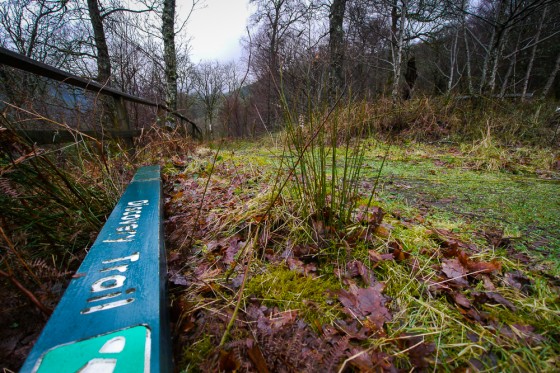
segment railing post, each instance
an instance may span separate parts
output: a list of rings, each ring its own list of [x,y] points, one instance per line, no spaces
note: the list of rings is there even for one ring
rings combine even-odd
[[[166,265],[162,225],[161,183],[159,165],[140,168],[101,231],[33,348],[20,372],[54,372],[58,373],[75,372],[171,372],[171,357],[169,327],[167,312]]]
[[[131,129],[127,110],[124,99],[120,97],[115,96],[114,99],[115,103],[115,107],[116,119],[119,123],[117,128],[127,130]]]

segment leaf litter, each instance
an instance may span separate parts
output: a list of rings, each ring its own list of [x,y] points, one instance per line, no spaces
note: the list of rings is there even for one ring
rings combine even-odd
[[[556,276],[544,273],[536,281],[526,262],[493,255],[487,248],[500,248],[514,254],[510,240],[499,234],[486,234],[487,246],[467,241],[447,229],[433,227],[422,218],[405,221],[395,214],[388,215],[378,206],[369,215],[357,214],[352,231],[342,235],[315,221],[294,223],[289,200],[280,199],[276,210],[265,218],[262,198],[268,194],[267,182],[247,184],[247,180],[267,180],[260,170],[235,167],[226,161],[217,164],[213,174],[193,176],[188,170],[169,176],[166,188],[166,225],[169,253],[169,276],[174,313],[175,355],[178,368],[191,371],[322,372],[340,371],[379,372],[486,369],[506,370],[515,364],[522,370],[536,364],[552,371],[559,367],[560,305]],[[247,245],[257,225],[264,227],[253,250],[254,261],[250,262]],[[415,229],[424,230],[423,244],[416,246],[407,241],[406,235]],[[231,319],[233,324],[226,343],[218,347]],[[279,296],[271,289],[286,286],[289,292]],[[207,197],[200,204],[205,182],[209,177]],[[241,298],[239,313],[235,316],[235,298]],[[539,348],[538,361],[529,352]],[[529,298],[538,292],[542,294],[540,298]],[[312,297],[311,288],[319,292]]]

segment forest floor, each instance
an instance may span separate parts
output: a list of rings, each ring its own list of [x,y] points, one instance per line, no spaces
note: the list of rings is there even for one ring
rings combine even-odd
[[[141,162],[160,162],[164,181],[165,217],[175,365],[178,371],[245,371],[268,372],[301,371],[451,371],[484,370],[507,371],[560,371],[560,158],[551,150],[532,148],[503,148],[486,141],[474,144],[384,143],[366,140],[360,179],[356,179],[358,212],[343,226],[330,226],[317,214],[302,216],[301,201],[295,198],[284,160],[288,157],[274,138],[255,142],[217,142],[178,152],[174,148]],[[0,293],[4,304],[0,319],[0,368],[7,372],[20,366],[46,320],[22,295],[2,286]],[[50,293],[35,293],[49,308],[55,305],[72,273],[60,270],[40,277],[51,278]],[[288,183],[278,199],[274,200],[274,187],[288,177]],[[373,188],[375,192],[372,207],[364,209]],[[76,268],[82,254],[70,256]]]
[[[192,154],[172,158],[164,167],[167,245],[169,260],[176,367],[185,371],[345,371],[401,371],[420,370],[454,371],[481,370],[514,371],[560,371],[560,162],[553,152],[527,148],[505,149],[486,143],[460,145],[396,144],[368,143],[359,188],[361,198],[358,205],[365,202],[379,175],[373,207],[342,228],[327,226],[315,216],[301,217],[296,201],[287,192],[266,212],[283,155],[271,139],[266,144],[240,143],[199,148]]]

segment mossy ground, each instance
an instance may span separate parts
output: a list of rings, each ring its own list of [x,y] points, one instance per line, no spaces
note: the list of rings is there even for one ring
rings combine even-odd
[[[501,148],[495,144],[431,145],[412,143],[390,145],[371,141],[365,154],[361,181],[362,203],[366,200],[385,156],[374,204],[386,211],[382,226],[372,235],[358,233],[368,228],[356,223],[335,231],[299,214],[290,193],[284,193],[265,215],[283,152],[267,139],[265,145],[254,143],[215,145],[201,150],[187,162],[168,168],[168,219],[191,213],[184,226],[191,225],[196,214],[198,232],[185,252],[183,235],[170,233],[168,248],[183,259],[171,264],[173,272],[187,279],[173,288],[173,298],[181,316],[176,330],[178,349],[179,368],[190,372],[221,367],[229,358],[237,369],[255,369],[255,359],[242,355],[248,350],[243,341],[250,339],[259,345],[266,362],[272,364],[290,351],[271,346],[257,326],[263,322],[251,311],[256,304],[270,320],[284,320],[286,313],[295,315],[312,330],[317,339],[333,338],[328,330],[355,322],[362,323],[359,317],[348,317],[336,293],[352,282],[364,287],[362,279],[347,268],[358,260],[383,284],[391,319],[385,322],[382,333],[352,342],[343,338],[336,343],[349,343],[347,351],[361,351],[382,356],[397,369],[425,368],[446,371],[464,369],[510,371],[557,371],[560,367],[560,300],[558,296],[560,267],[560,214],[559,173],[554,167],[556,154],[550,150]],[[440,274],[446,260],[443,243],[446,239],[459,241],[471,262],[500,263],[500,268],[482,276],[469,275],[467,285],[449,290],[433,291],[450,280]],[[237,304],[239,312],[226,344],[216,349]],[[407,255],[390,260],[376,261],[376,255],[394,253],[395,245]],[[345,367],[358,371],[364,368],[348,357]],[[186,194],[200,195],[205,192],[205,201],[185,199]],[[235,351],[235,357],[224,358],[224,350]],[[258,237],[252,237],[256,226],[261,226]],[[173,222],[167,231],[180,231]],[[420,342],[410,345],[409,338],[420,338]],[[480,301],[489,293],[495,300]],[[294,341],[278,339],[278,343],[289,344]],[[326,355],[332,356],[332,351],[323,346]],[[457,292],[466,298],[457,300]]]

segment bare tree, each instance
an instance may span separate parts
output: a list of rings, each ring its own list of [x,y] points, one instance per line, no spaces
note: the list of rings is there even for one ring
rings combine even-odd
[[[548,5],[545,5],[542,10],[542,14],[538,23],[538,27],[535,36],[535,42],[533,46],[531,51],[531,55],[523,82],[523,87],[521,97],[521,101],[524,101],[526,96],[530,77],[532,72],[533,67],[539,41],[542,31],[548,8]]]
[[[173,110],[177,110],[177,57],[175,47],[175,9],[176,7],[175,0],[163,0],[162,23],[162,32],[164,48],[165,75],[166,81],[166,101],[169,107]]]
[[[282,49],[289,45],[289,40],[302,35],[304,31],[299,28],[307,15],[310,5],[307,1],[285,0],[251,0],[252,4],[256,5],[256,11],[251,17],[252,26],[259,27],[251,45],[254,49],[252,63],[252,69],[256,76],[265,99],[264,117],[269,126],[279,117],[277,102],[278,98],[278,91],[280,84],[280,74],[282,66],[288,62],[288,55],[282,55]]]
[[[64,33],[68,28],[68,17],[71,10],[66,5],[65,1],[43,0],[11,0],[0,3],[0,26],[1,44],[5,47],[14,49],[19,53],[31,58],[57,66],[63,66],[65,58],[60,49],[71,44],[64,37]]]
[[[344,37],[343,24],[346,5],[347,0],[333,0],[330,6],[329,17],[329,39],[330,61],[330,89],[331,97],[335,97],[336,93],[343,84],[343,77],[344,43]]]
[[[96,80],[104,84],[110,85],[111,71],[111,64],[108,47],[106,39],[105,29],[103,23],[103,19],[99,5],[98,0],[87,0],[89,16],[94,36],[95,46],[96,50],[97,66],[98,70]]]
[[[214,122],[220,102],[223,97],[226,82],[225,69],[217,62],[202,62],[195,68],[195,83],[194,88],[198,98],[202,104],[204,109],[204,116],[208,137],[212,138],[214,134]]]
[[[559,52],[556,58],[555,64],[552,70],[549,75],[545,85],[541,93],[541,99],[545,99],[548,94],[555,80],[557,75],[560,70],[560,54]]]

